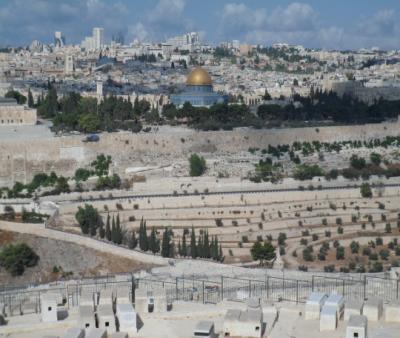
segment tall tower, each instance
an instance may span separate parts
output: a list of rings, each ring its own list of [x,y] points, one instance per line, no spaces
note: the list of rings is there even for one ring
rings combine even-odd
[[[63,35],[61,31],[56,31],[54,35],[54,43],[56,47],[64,47],[65,45],[65,37]]]
[[[99,77],[96,82],[96,90],[97,98],[99,102],[102,101],[103,95],[103,83],[101,79]]]
[[[103,47],[104,41],[104,29],[102,28],[97,27],[93,28],[93,36],[94,48],[95,50],[99,50]]]
[[[65,72],[66,74],[70,74],[74,72],[74,57],[71,55],[66,55],[65,62]]]

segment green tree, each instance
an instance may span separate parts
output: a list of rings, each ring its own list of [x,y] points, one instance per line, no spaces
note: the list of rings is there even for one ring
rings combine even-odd
[[[159,241],[158,240],[156,234],[155,228],[153,226],[149,239],[149,250],[154,254],[160,251]]]
[[[268,261],[274,259],[276,256],[275,252],[275,248],[273,246],[269,241],[263,243],[259,241],[258,241],[253,244],[253,245],[250,251],[252,256],[253,260],[259,260],[261,265],[263,265],[263,263],[266,259]]]
[[[101,123],[100,119],[98,115],[94,113],[86,113],[88,114],[81,115],[79,119],[79,129],[84,132],[87,133],[92,133],[98,131],[100,128]]]
[[[94,169],[95,170],[95,174],[100,177],[101,176],[107,176],[108,174],[110,164],[112,163],[111,156],[106,156],[103,154],[101,154],[97,156],[96,160],[91,163],[91,165]]]
[[[206,168],[206,162],[204,158],[196,154],[192,154],[189,159],[190,171],[190,176],[200,176],[205,172]]]
[[[180,254],[184,257],[187,257],[188,253],[187,250],[186,237],[185,233],[183,233],[182,240],[181,250],[182,254]]]
[[[191,236],[190,247],[190,251],[191,257],[195,259],[196,258],[198,257],[198,254],[196,242],[196,237],[194,227],[192,227]]]
[[[110,225],[110,216],[108,213],[106,223],[105,236],[108,241],[111,241],[112,237],[112,235]]]
[[[148,251],[149,249],[149,245],[148,241],[147,232],[146,222],[145,222],[142,217],[140,224],[139,233],[139,248],[144,251]]]
[[[34,106],[34,101],[32,93],[29,87],[28,94],[28,107],[33,108]]]
[[[137,246],[138,242],[137,240],[135,231],[133,230],[131,234],[130,241],[129,239],[128,245],[130,249],[135,249]]]
[[[10,273],[14,276],[18,276],[23,274],[26,267],[32,267],[36,265],[39,260],[39,256],[25,243],[19,244],[11,244],[4,247],[0,254],[0,266],[3,267]]]
[[[372,196],[372,191],[369,183],[363,183],[360,188],[360,192],[362,197],[367,198],[371,198]]]
[[[382,160],[382,156],[380,154],[376,153],[375,154],[374,152],[370,154],[370,158],[371,162],[377,166],[379,166],[380,165]]]
[[[170,257],[171,247],[171,241],[170,232],[168,228],[167,227],[164,231],[162,241],[161,249],[161,253],[162,257]]]
[[[112,218],[111,235],[111,241],[114,243],[116,243],[117,238],[117,234],[115,219],[114,214]]]
[[[50,85],[50,87],[46,96],[44,100],[43,100],[38,108],[38,113],[43,117],[47,118],[51,118],[55,117],[58,112],[58,105],[57,92],[54,86]]]
[[[18,91],[13,90],[9,90],[5,95],[6,98],[14,98],[17,102],[19,104],[25,104],[27,100],[27,98]]]
[[[85,204],[84,208],[80,207],[78,207],[78,211],[75,215],[75,217],[81,228],[83,234],[90,234],[91,236],[95,236],[98,228],[99,228],[100,224],[102,224],[102,219],[99,213],[98,214],[98,210],[91,205],[87,204]]]

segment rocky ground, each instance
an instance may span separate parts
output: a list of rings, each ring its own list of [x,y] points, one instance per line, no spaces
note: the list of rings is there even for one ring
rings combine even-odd
[[[71,243],[24,234],[20,234],[12,232],[0,231],[0,248],[7,244],[24,242],[30,246],[40,257],[39,264],[35,267],[26,269],[24,275],[17,277],[13,277],[4,269],[0,267],[0,285],[15,285],[40,282],[47,282],[62,279],[69,278],[90,277],[98,275],[104,275],[125,272],[133,272],[144,269],[148,269],[152,267],[151,265],[140,263],[136,261],[106,254]],[[58,273],[52,272],[55,266],[59,269]]]

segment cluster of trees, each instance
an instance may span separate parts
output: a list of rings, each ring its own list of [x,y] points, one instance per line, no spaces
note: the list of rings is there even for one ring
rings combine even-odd
[[[223,258],[222,248],[218,241],[217,235],[210,238],[207,231],[203,231],[196,241],[196,235],[193,227],[190,236],[190,242],[188,242],[187,237],[189,235],[189,231],[185,229],[181,239],[176,247],[174,243],[174,234],[171,228],[165,228],[160,242],[157,236],[157,232],[153,226],[149,236],[146,223],[142,218],[139,228],[138,238],[137,239],[135,231],[132,231],[129,239],[128,244],[131,249],[134,249],[138,246],[140,250],[147,252],[149,251],[155,254],[160,253],[162,257],[175,257],[177,253],[181,257],[202,258],[211,259],[222,262]]]
[[[52,188],[51,190],[41,193],[42,196],[49,195],[58,195],[58,194],[70,192],[70,189],[68,183],[68,179],[62,176],[58,176],[53,172],[51,172],[50,175],[43,173],[36,174],[30,183],[24,184],[20,182],[16,182],[11,189],[7,188],[2,188],[6,193],[8,198],[29,198],[33,197],[34,193],[40,188]]]
[[[27,267],[31,267],[36,266],[39,260],[39,256],[25,243],[19,244],[11,244],[4,247],[0,254],[0,266],[3,267],[10,273],[14,276],[18,276],[22,275]]]
[[[103,222],[102,218],[99,213],[98,210],[91,205],[86,204],[83,208],[79,206],[76,215],[75,213],[75,218],[80,226],[83,234],[90,234],[90,236],[96,236],[99,228],[103,226]]]
[[[110,216],[108,213],[106,223],[105,229],[102,223],[100,224],[99,229],[99,235],[101,239],[107,239],[107,240],[119,245],[123,243],[125,235],[125,234],[121,227],[119,214],[115,217],[113,214],[112,221]]]
[[[357,99],[347,95],[340,97],[336,93],[317,90],[311,90],[310,97],[302,97],[299,95],[294,95],[294,100],[302,104],[296,106],[292,103],[283,107],[278,105],[272,104],[261,105],[258,109],[258,116],[264,120],[271,121],[310,121],[333,120],[334,122],[349,123],[358,123],[381,122],[387,119],[397,118],[400,107],[400,101],[388,101],[380,99],[370,105]]]
[[[136,55],[135,53],[134,60],[142,62],[154,63],[157,62],[157,57],[153,53],[151,54],[146,54]]]
[[[23,208],[21,216],[23,222],[30,223],[42,223],[50,216],[42,214],[38,213],[33,210],[31,211],[27,211],[27,210]]]
[[[218,261],[223,261],[224,258],[221,244],[219,244],[217,236],[209,237],[208,231],[201,231],[200,235],[199,235],[197,241],[196,238],[195,229],[192,227],[189,246],[187,245],[186,236],[188,233],[187,229],[183,234],[182,239],[178,244],[178,251],[181,257],[201,258],[212,259]]]
[[[273,163],[271,158],[267,158],[264,160],[259,160],[259,163],[255,167],[255,172],[248,178],[254,182],[259,183],[262,181],[276,183],[282,179],[282,165],[278,163]]]
[[[96,183],[96,189],[99,190],[113,189],[117,189],[121,187],[121,179],[116,173],[108,177],[109,169],[110,165],[112,162],[111,156],[102,154],[100,154],[90,165],[91,169],[78,168],[75,172],[74,178],[77,183],[78,190],[80,186],[80,182],[87,181],[88,177],[95,175],[99,177]]]
[[[27,100],[27,97],[23,95],[18,91],[13,90],[9,90],[5,95],[6,98],[12,98],[16,100],[18,104],[25,104]]]
[[[150,104],[145,100],[140,100],[136,98],[133,105],[128,98],[128,100],[114,96],[106,96],[99,105],[96,98],[82,97],[79,93],[71,92],[64,96],[59,101],[56,89],[51,83],[47,94],[38,104],[38,111],[39,115],[45,118],[53,119],[54,130],[76,130],[89,133],[103,130],[106,131],[114,131],[118,129],[130,130],[134,132],[139,132],[142,128],[139,119],[150,112]]]
[[[219,129],[230,130],[236,127],[243,127],[245,126],[257,128],[261,128],[263,124],[263,121],[250,112],[248,105],[238,104],[234,104],[230,105],[222,103],[214,105],[208,108],[206,107],[194,107],[187,101],[181,108],[177,108],[172,104],[168,104],[163,107],[163,115],[168,123],[175,124],[180,122],[184,122],[195,129],[204,130],[221,130]]]

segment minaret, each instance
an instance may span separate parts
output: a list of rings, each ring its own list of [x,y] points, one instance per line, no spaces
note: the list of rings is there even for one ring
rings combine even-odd
[[[103,83],[101,79],[99,77],[96,82],[96,89],[97,99],[99,102],[102,101],[103,97]]]

